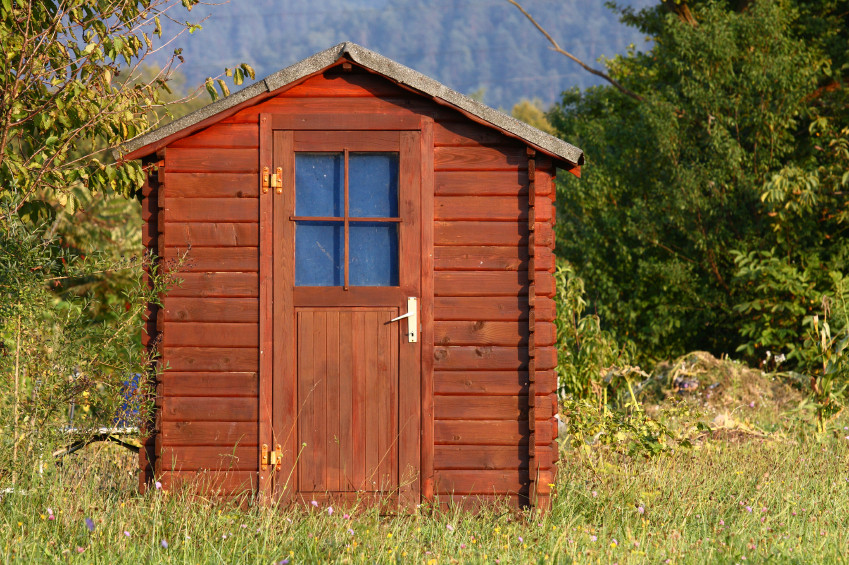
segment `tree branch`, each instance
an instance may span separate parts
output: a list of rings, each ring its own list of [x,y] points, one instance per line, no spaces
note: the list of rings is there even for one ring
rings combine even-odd
[[[594,69],[586,64],[570,53],[563,49],[543,27],[515,0],[506,0],[516,7],[546,38],[551,44],[553,49],[557,52],[563,55],[580,65],[584,70],[605,80],[624,94],[638,101],[642,102],[644,98],[624,87],[620,83],[604,72]]]

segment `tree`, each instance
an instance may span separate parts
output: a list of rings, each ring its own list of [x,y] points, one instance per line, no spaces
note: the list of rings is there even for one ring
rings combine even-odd
[[[803,349],[807,326],[825,297],[845,292],[844,278],[849,268],[849,244],[846,237],[848,175],[849,107],[845,86],[849,71],[849,4],[846,0],[786,1],[669,0],[638,12],[619,8],[622,19],[651,37],[654,45],[648,52],[633,52],[606,62],[609,74],[637,98],[610,86],[567,92],[549,118],[561,136],[583,147],[588,158],[583,180],[562,179],[559,186],[558,252],[575,265],[604,321],[622,339],[635,341],[644,359],[674,356],[697,348],[719,353],[743,352],[751,361],[762,360],[766,350],[785,352],[798,365],[810,364]]]
[[[30,452],[28,457],[56,441],[69,404],[79,404],[75,426],[83,428],[111,424],[126,381],[147,370],[150,359],[139,346],[142,309],[172,282],[163,278],[149,258],[143,258],[137,235],[121,217],[147,174],[137,162],[115,163],[108,151],[162,119],[172,74],[182,57],[176,48],[164,69],[141,74],[143,60],[160,50],[167,49],[176,36],[163,38],[161,20],[180,22],[174,12],[192,8],[198,0],[113,0],[41,1],[1,0],[0,5],[0,159],[0,373],[0,477],[15,467],[19,452]],[[224,71],[237,83],[253,70],[244,65]],[[180,33],[197,30],[200,25],[183,21]],[[142,268],[149,269],[151,285],[143,282]],[[226,93],[226,85],[219,78],[218,87]]]

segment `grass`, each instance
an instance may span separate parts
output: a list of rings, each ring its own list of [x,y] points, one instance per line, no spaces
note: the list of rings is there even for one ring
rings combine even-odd
[[[788,403],[777,382],[748,373],[744,383],[720,370],[702,371],[699,391],[690,397],[691,406],[701,411],[716,430],[687,449],[649,459],[626,457],[600,446],[563,450],[552,510],[544,515],[490,508],[478,514],[424,507],[409,515],[381,516],[372,507],[281,509],[224,503],[156,489],[142,496],[136,491],[135,456],[112,445],[89,446],[82,455],[70,456],[62,468],[35,466],[14,492],[0,495],[0,554],[3,562],[134,563],[280,563],[336,562],[345,563],[760,563],[845,563],[849,557],[849,420],[835,421],[832,435],[814,438],[809,410],[797,408],[799,398]]]

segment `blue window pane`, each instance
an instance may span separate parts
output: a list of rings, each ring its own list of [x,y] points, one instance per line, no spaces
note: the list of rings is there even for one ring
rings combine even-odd
[[[295,286],[342,286],[344,281],[344,228],[342,222],[300,222],[296,223],[295,244],[296,263],[295,268]]]
[[[296,202],[296,216],[340,217],[344,215],[344,159],[342,153],[297,153],[295,166]]]
[[[397,223],[378,223],[352,222],[349,227],[349,281],[351,286],[398,286],[398,242]]]
[[[349,214],[353,217],[398,217],[398,185],[399,163],[397,153],[349,153]]]

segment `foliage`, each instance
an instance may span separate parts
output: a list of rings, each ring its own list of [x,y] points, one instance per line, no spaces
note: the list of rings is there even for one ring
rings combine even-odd
[[[532,100],[523,99],[514,106],[511,111],[512,116],[540,130],[550,134],[556,133],[546,117],[542,101],[537,98]]]
[[[611,75],[644,99],[640,103],[607,86],[567,92],[549,118],[561,136],[586,150],[587,162],[581,181],[564,176],[558,187],[558,251],[587,282],[594,309],[617,339],[633,341],[639,352],[638,362],[674,357],[691,350],[706,350],[718,354],[742,351],[750,363],[762,360],[766,350],[791,355],[794,366],[810,370],[813,357],[805,352],[805,320],[815,313],[823,295],[831,294],[832,276],[843,276],[849,268],[849,240],[845,236],[847,213],[847,122],[849,118],[845,81],[849,73],[849,11],[845,0],[783,1],[679,0],[640,10],[619,9],[624,22],[651,36],[654,48],[606,61]]]

